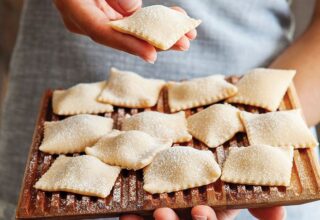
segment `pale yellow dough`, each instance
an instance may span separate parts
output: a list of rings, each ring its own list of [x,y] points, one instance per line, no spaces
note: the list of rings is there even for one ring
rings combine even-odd
[[[159,112],[153,111],[148,111],[137,114],[125,119],[122,124],[122,130],[126,131],[131,130],[139,130],[147,133],[152,136],[157,137],[161,139],[167,139],[171,140],[175,143],[178,143],[190,141],[192,137],[187,130],[187,123],[184,112],[180,112],[173,114],[167,114]]]
[[[221,169],[215,160],[212,152],[210,151],[198,150],[191,147],[178,146],[167,149],[156,155],[151,164],[144,169],[144,190],[150,193],[160,193],[177,191],[209,184],[214,182],[221,176]]]
[[[85,147],[93,145],[100,138],[104,135],[111,131],[113,126],[113,119],[99,116],[83,114],[69,117],[61,121],[53,121],[44,123],[44,137],[42,143],[39,148],[39,150],[52,154],[63,154],[80,152],[84,151]]]
[[[227,98],[227,102],[245,104],[264,108],[270,111],[276,111],[280,104],[296,72],[295,70],[287,70],[269,69],[259,68],[250,71],[243,76],[236,85],[238,89],[238,93],[234,96],[228,99]]]
[[[188,81],[180,82],[170,82],[167,84],[168,92],[168,98],[170,110],[172,112],[196,107],[200,106],[207,105],[217,102],[230,97],[237,93],[237,87],[229,83],[225,80],[223,75],[214,75],[206,77],[193,79]]]
[[[243,122],[249,141],[251,145],[264,144],[274,146],[293,146],[296,148],[303,148],[314,147],[318,145],[318,143],[307,126],[304,120],[301,115],[301,110],[291,110],[289,111],[285,111],[273,112],[262,114],[256,114],[245,112],[241,112],[240,115],[241,119]]]
[[[293,156],[293,147],[276,147],[265,145],[253,145],[248,147],[233,147],[229,148],[229,154],[223,166],[222,171],[221,180],[232,183],[241,184],[256,185],[279,186],[289,186],[290,184]]]
[[[142,8],[134,13],[130,16],[119,20],[112,21],[109,23],[113,29],[123,33],[129,34],[146,41],[152,45],[160,49],[165,50],[170,48],[185,34],[191,30],[197,27],[201,22],[200,20],[193,19],[182,13],[167,7],[159,5],[155,5],[151,6]]]
[[[75,157],[67,157],[61,154],[54,162],[46,173],[38,180],[34,186],[37,189],[48,191],[62,191],[71,192],[83,195],[94,196],[105,198],[109,195],[112,188],[122,168],[115,166],[111,166],[106,164],[102,162],[98,159],[92,156],[86,155],[79,156]]]
[[[98,102],[97,98],[100,93],[105,85],[105,81],[101,82],[93,83],[82,83],[65,90],[57,90],[53,92],[52,104],[54,113],[60,115],[68,115],[83,114],[87,113],[95,114],[109,112],[113,111],[112,105]]]
[[[165,149],[171,147],[172,143],[172,140],[167,140],[155,138],[144,132],[140,131],[122,131],[114,130],[108,134],[103,137],[92,147],[87,147],[85,150],[86,154],[94,156],[98,158],[104,162],[111,165],[115,165],[119,166],[123,168],[137,170],[142,168],[146,166],[151,163],[156,154]]]
[[[148,79],[144,78],[133,72],[126,71],[122,71],[115,68],[111,68],[109,78],[104,88],[100,94],[98,98],[99,101],[108,103],[117,106],[133,108],[144,108],[153,106],[157,103],[161,89],[166,83],[162,80],[152,79]]]
[[[236,108],[228,104],[215,104],[195,114],[190,116],[187,120],[188,124],[188,130],[193,136],[201,141],[211,148],[216,147],[224,143],[233,137],[237,133],[244,130],[242,123],[239,116],[240,111]]]

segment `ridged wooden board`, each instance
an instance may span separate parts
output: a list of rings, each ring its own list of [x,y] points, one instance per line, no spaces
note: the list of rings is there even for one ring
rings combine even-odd
[[[171,207],[184,216],[183,219],[188,219],[188,213],[191,207],[200,204],[205,204],[217,209],[246,208],[268,207],[278,205],[292,205],[310,202],[320,199],[320,170],[316,155],[312,149],[300,149],[294,151],[294,161],[291,179],[291,185],[287,187],[274,187],[243,185],[226,183],[220,180],[214,183],[204,186],[171,193],[149,194],[143,190],[143,174],[141,170],[137,171],[122,170],[110,195],[105,199],[95,197],[83,196],[71,193],[61,192],[46,192],[34,189],[33,185],[50,166],[58,155],[49,155],[38,150],[43,137],[43,125],[45,121],[53,121],[64,119],[52,113],[51,101],[52,97],[52,91],[48,90],[43,97],[26,168],[16,214],[17,219],[52,218],[72,219],[119,216],[124,213],[136,213],[146,216],[150,216],[155,208],[162,207]],[[157,106],[147,109],[134,109],[116,108],[112,114],[106,114],[105,117],[112,117],[114,121],[114,128],[121,129],[121,123],[126,114],[135,114],[142,111],[156,110],[162,112],[169,112],[167,97],[167,93],[164,89],[159,99]],[[238,133],[235,137],[221,146],[211,149],[217,162],[221,167],[228,154],[228,147],[233,146],[248,146],[248,141],[245,133]],[[280,110],[300,108],[294,85],[291,85],[280,106]],[[180,145],[189,145],[199,149],[209,149],[202,143],[194,139],[189,142]],[[264,109],[241,105],[236,106],[247,111],[264,113]],[[191,115],[203,109],[202,107],[185,111],[187,115]],[[227,79],[233,83],[237,82],[238,77],[232,77]]]

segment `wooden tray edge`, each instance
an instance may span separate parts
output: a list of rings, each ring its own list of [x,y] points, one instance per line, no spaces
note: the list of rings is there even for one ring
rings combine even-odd
[[[51,89],[47,89],[42,95],[38,110],[38,115],[33,133],[31,145],[30,144],[27,160],[27,162],[25,166],[25,169],[21,185],[19,193],[19,196],[15,214],[16,219],[23,218],[23,211],[21,208],[22,202],[24,198],[23,197],[23,192],[25,188],[25,180],[29,172],[28,172],[30,165],[31,161],[32,153],[35,148],[36,142],[36,138],[38,134],[39,125],[41,124],[41,120],[45,117],[46,111],[42,111],[44,106],[48,103],[50,102],[49,98],[52,91]]]

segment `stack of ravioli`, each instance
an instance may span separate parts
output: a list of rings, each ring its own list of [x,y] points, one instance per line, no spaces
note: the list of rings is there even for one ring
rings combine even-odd
[[[294,70],[255,69],[248,72],[234,85],[225,80],[224,76],[216,75],[179,82],[166,82],[162,80],[144,78],[135,73],[111,68],[108,80],[94,83],[79,84],[68,89],[54,91],[52,100],[53,112],[66,118],[60,121],[44,122],[44,137],[39,150],[47,153],[60,155],[46,172],[35,184],[35,188],[47,191],[64,191],[104,198],[109,195],[122,169],[135,170],[143,169],[144,177],[144,190],[150,193],[172,192],[209,184],[219,180],[230,183],[254,185],[279,186],[290,186],[294,149],[316,147],[318,143],[309,130],[299,110],[277,111],[286,92],[295,74]],[[246,133],[250,145],[229,147],[226,161],[217,163],[213,153],[218,146],[222,146],[239,133]],[[121,121],[114,123],[112,111],[121,108],[146,110],[133,115],[128,115]],[[152,110],[157,105],[161,92],[167,93],[170,114]],[[193,141],[199,141],[210,150],[201,150],[193,148]],[[254,113],[245,111],[250,106],[254,106],[261,110]],[[191,114],[186,115],[185,110],[190,110]],[[79,156],[69,156],[65,154],[76,154]]]

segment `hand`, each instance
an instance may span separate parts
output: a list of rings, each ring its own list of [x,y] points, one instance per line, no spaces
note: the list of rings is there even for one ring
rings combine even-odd
[[[108,21],[120,19],[131,14],[138,9],[141,8],[142,0],[81,0],[83,1],[75,0],[53,0],[60,13],[65,25],[69,31],[88,36],[96,42],[112,48],[120,50],[140,57],[146,61],[152,63],[154,63],[157,57],[157,49],[145,41],[144,41],[132,36],[113,30],[108,24]],[[191,44],[188,42],[196,37],[196,30],[192,30],[175,43],[172,49],[177,50],[187,50]],[[172,8],[185,14],[184,10],[178,7],[174,7]]]
[[[191,215],[194,220],[232,220],[238,215],[241,210],[234,210],[214,211],[211,207],[200,205],[192,208]],[[286,210],[282,207],[274,207],[270,208],[249,209],[250,213],[255,217],[261,220],[281,220],[285,219],[286,215]],[[155,220],[179,220],[178,216],[172,209],[166,208],[160,208],[154,211],[153,216]],[[120,220],[143,220],[143,218],[139,216],[135,215],[125,215],[120,217]]]

